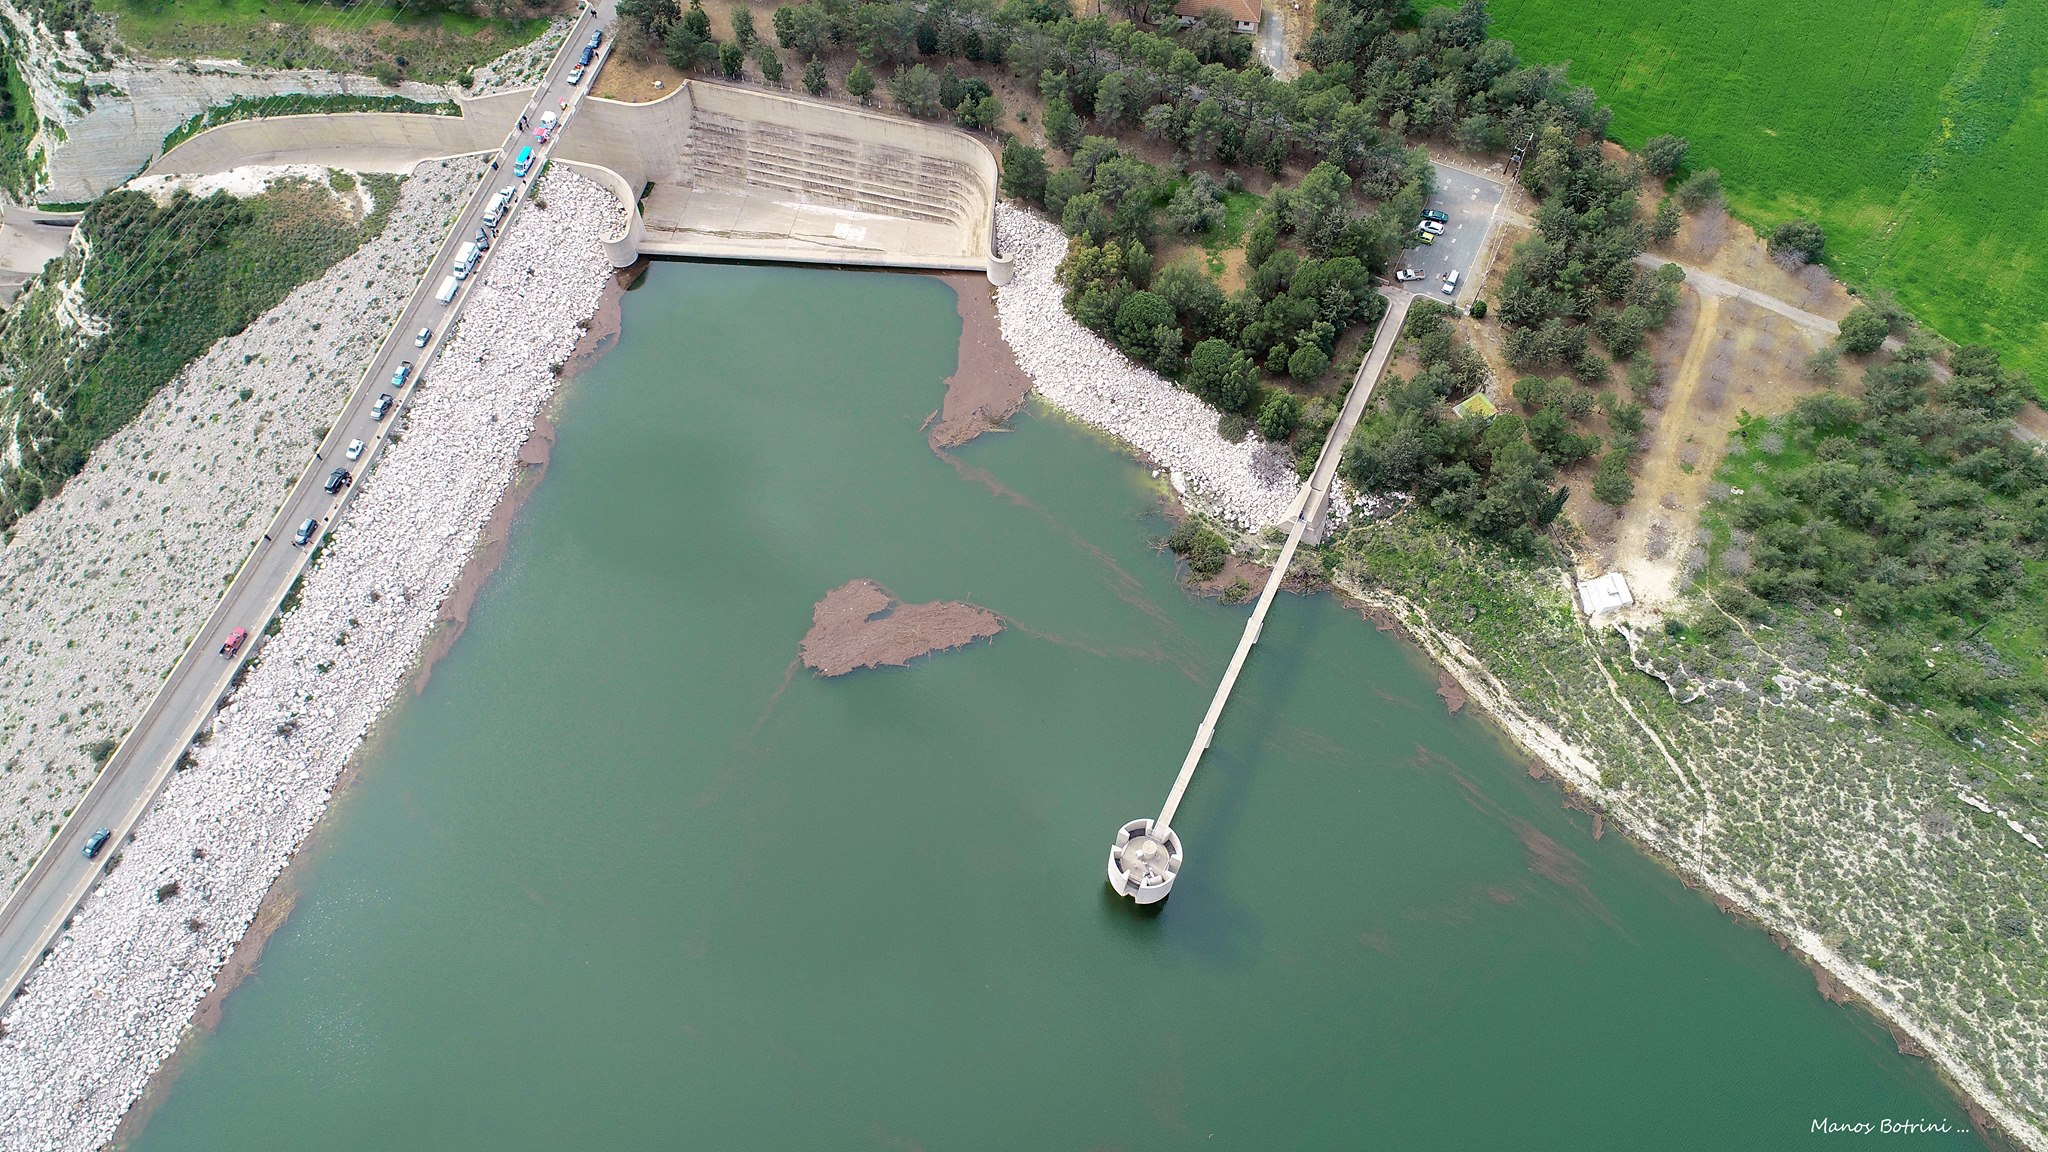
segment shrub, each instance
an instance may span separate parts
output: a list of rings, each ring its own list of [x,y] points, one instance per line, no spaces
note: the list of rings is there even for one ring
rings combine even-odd
[[[1868,304],[1859,304],[1841,322],[1837,344],[1844,351],[1859,355],[1867,355],[1878,350],[1890,332],[1890,326],[1885,317]]]
[[[1769,237],[1768,246],[1771,255],[1783,266],[1794,267],[1819,261],[1825,240],[1821,226],[1803,219],[1794,219],[1778,226]]]
[[[1240,412],[1255,395],[1257,368],[1244,353],[1220,339],[1206,339],[1197,344],[1190,355],[1183,383],[1188,390],[1211,405],[1225,412]]]
[[[1301,415],[1301,402],[1297,396],[1281,391],[1275,390],[1269,392],[1259,411],[1256,423],[1261,436],[1270,441],[1284,441],[1294,433]]]
[[[1624,450],[1616,449],[1608,452],[1602,457],[1594,477],[1593,492],[1595,498],[1606,504],[1620,506],[1629,502],[1634,496],[1633,482],[1628,471],[1628,455]]]
[[[1664,133],[1647,140],[1637,155],[1646,173],[1660,180],[1669,178],[1682,163],[1689,148],[1689,141],[1684,137]]]

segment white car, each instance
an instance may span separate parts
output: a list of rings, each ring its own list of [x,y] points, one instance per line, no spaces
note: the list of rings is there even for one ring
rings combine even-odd
[[[351,461],[359,459],[365,449],[365,443],[360,439],[353,439],[348,445],[345,452],[346,458]]]
[[[1419,230],[1435,235],[1443,235],[1446,229],[1443,223],[1432,220],[1424,220],[1418,223]]]
[[[1396,271],[1395,275],[1398,282],[1405,282],[1423,279],[1423,274],[1410,268],[1404,268]]]
[[[424,348],[432,337],[432,330],[428,327],[423,327],[415,337],[415,347]]]
[[[1455,295],[1459,282],[1459,272],[1454,270],[1445,275],[1441,290],[1445,295]]]
[[[584,66],[580,64],[572,67],[567,76],[567,84],[574,86],[579,83],[584,74]]]

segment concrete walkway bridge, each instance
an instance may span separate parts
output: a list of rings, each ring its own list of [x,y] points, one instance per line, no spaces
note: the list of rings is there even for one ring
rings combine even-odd
[[[1107,877],[1113,890],[1143,905],[1165,900],[1185,861],[1184,847],[1172,822],[1204,754],[1212,742],[1221,717],[1301,542],[1320,543],[1326,531],[1330,497],[1341,455],[1391,357],[1414,295],[1400,289],[1381,289],[1390,305],[1308,481],[1302,486],[1284,522],[1289,532],[1158,816],[1133,820],[1119,828],[1108,857]]]

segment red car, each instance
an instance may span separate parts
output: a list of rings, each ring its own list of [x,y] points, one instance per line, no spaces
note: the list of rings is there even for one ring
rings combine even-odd
[[[248,633],[246,628],[238,627],[232,630],[219,651],[223,657],[231,657],[235,655],[247,639]]]

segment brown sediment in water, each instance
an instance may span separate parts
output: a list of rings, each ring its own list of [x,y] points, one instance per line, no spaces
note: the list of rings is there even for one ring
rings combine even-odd
[[[1457,714],[1468,702],[1468,697],[1460,683],[1446,671],[1439,670],[1438,674],[1437,693],[1444,703],[1449,714]]]
[[[954,291],[962,326],[955,373],[946,380],[947,388],[941,408],[928,417],[926,427],[928,442],[934,451],[943,451],[968,442],[987,431],[998,429],[1019,408],[1030,389],[1030,380],[1017,363],[1008,344],[1002,337],[990,285],[984,275],[952,272],[941,277]]]
[[[918,656],[959,647],[1002,631],[1002,619],[984,608],[960,602],[901,603],[886,588],[871,580],[853,580],[828,592],[813,609],[813,624],[800,645],[802,663],[828,678],[863,668],[903,666]]]

